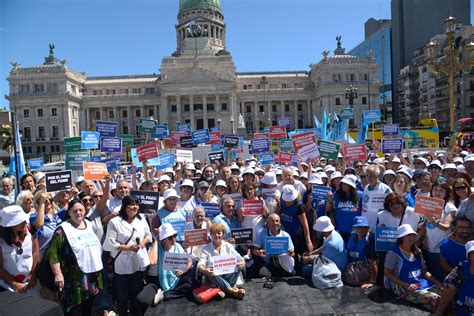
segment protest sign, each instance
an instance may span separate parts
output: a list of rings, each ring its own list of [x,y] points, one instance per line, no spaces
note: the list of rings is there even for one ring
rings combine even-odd
[[[100,137],[116,137],[117,135],[117,122],[97,121],[96,124],[96,130],[100,135]]]
[[[72,187],[72,171],[70,170],[65,170],[67,171],[49,172],[45,174],[46,191],[49,192],[54,192],[64,190],[70,190]]]
[[[65,155],[65,169],[72,170],[82,170],[83,166],[83,162],[88,162],[90,158],[89,151],[82,151],[80,152],[66,152]]]
[[[261,188],[260,191],[263,196],[267,197],[275,195],[278,189],[275,187],[273,188]]]
[[[162,170],[167,168],[171,168],[174,166],[175,160],[175,155],[173,154],[160,154],[158,158],[154,158],[150,160],[148,160],[148,166],[155,166],[157,170]]]
[[[286,127],[281,125],[277,126],[271,126],[270,129],[270,137],[274,139],[282,139],[286,138]]]
[[[293,157],[292,153],[284,152],[279,151],[278,156],[277,162],[282,163],[288,163],[288,164],[292,161],[292,157]]]
[[[270,134],[269,133],[265,133],[255,132],[254,135],[254,139],[261,138],[269,138],[270,136]]]
[[[181,136],[180,139],[180,143],[179,141],[180,147],[185,148],[192,148],[197,147],[193,142],[192,136],[191,135],[187,135],[185,136]]]
[[[177,148],[176,151],[176,161],[179,162],[193,162],[193,154],[192,150],[185,149],[181,149]]]
[[[158,125],[156,126],[155,127],[155,131],[149,136],[152,138],[163,139],[169,137],[169,129],[167,125]]]
[[[107,167],[105,163],[91,162],[84,162],[83,165],[83,171],[84,179],[87,180],[103,180],[105,176],[109,174],[107,170]]]
[[[326,201],[327,199],[327,193],[331,191],[331,188],[329,187],[324,186],[320,185],[313,185],[312,187],[312,191],[313,199],[315,200]]]
[[[259,160],[261,165],[264,165],[275,164],[275,161],[273,153],[261,153],[263,154],[259,154]]]
[[[364,144],[360,144],[356,145],[348,145],[344,147],[343,148],[343,156],[349,161],[365,161],[367,157],[366,145]]]
[[[184,233],[186,225],[186,220],[180,220],[176,221],[171,221],[170,223],[179,235],[177,237],[178,241],[184,241]]]
[[[270,150],[269,147],[269,139],[267,138],[259,138],[257,139],[252,139],[251,142],[251,151],[253,154],[258,153],[268,152]]]
[[[150,134],[155,132],[156,128],[156,121],[151,119],[140,118],[138,129],[139,132],[150,133]]]
[[[302,162],[307,161],[312,158],[316,158],[320,156],[320,153],[316,145],[316,143],[311,143],[306,146],[302,147],[298,150],[298,154]]]
[[[120,163],[120,160],[116,161],[118,160],[114,157],[110,157],[103,160],[98,161],[104,163],[105,163],[107,167],[108,172],[112,172],[117,171]],[[95,161],[90,161],[93,162]]]
[[[399,134],[399,124],[384,124],[386,125],[382,125],[382,134],[384,137],[387,136],[398,136]]]
[[[122,140],[122,147],[133,147],[134,145],[134,135],[124,134],[122,134],[119,136]]]
[[[368,111],[363,111],[363,119],[365,123],[369,123],[380,122],[381,118],[381,111],[379,110],[366,110]]]
[[[386,227],[376,226],[375,229],[375,250],[377,251],[381,251],[385,252],[393,249],[396,244],[397,234],[397,227]]]
[[[116,153],[121,153],[122,151],[122,147],[121,138],[117,137],[102,137],[101,140],[101,144],[100,148],[101,152]]]
[[[293,143],[291,139],[280,139],[280,151],[287,152],[293,152],[294,150],[294,148]]]
[[[242,205],[243,198],[241,193],[232,193],[230,194],[225,194],[223,195],[223,199],[230,198],[234,200],[236,207],[236,209]]]
[[[305,133],[300,133],[292,136],[292,139],[294,150],[297,151],[300,149],[313,143],[315,143],[315,138],[313,132],[303,132]]]
[[[376,213],[384,210],[384,204],[385,198],[387,194],[385,193],[372,193],[369,195],[364,195],[362,203],[363,211],[364,213],[368,211]],[[364,214],[361,215],[365,216]]]
[[[159,192],[147,191],[132,191],[134,190],[130,191],[130,195],[135,197],[138,199],[139,203],[139,213],[155,213],[155,215],[158,211],[158,210],[159,196],[160,198]]]
[[[243,211],[243,215],[246,216],[255,216],[262,215],[264,211],[263,205],[263,201],[261,200],[243,200],[243,206],[242,204]]]
[[[201,206],[204,208],[205,214],[206,217],[212,220],[216,216],[220,213],[220,206],[219,204],[211,203],[201,203]]]
[[[225,136],[224,141],[224,147],[231,148],[237,148],[239,144],[239,136]]]
[[[277,120],[278,125],[283,126],[285,126],[285,128],[291,128],[291,119],[289,118],[281,118]]]
[[[218,256],[215,256],[211,257],[213,267],[213,271],[214,275],[220,275],[227,274],[235,272],[237,263],[237,258],[233,255],[222,255]]]
[[[441,218],[444,208],[445,201],[444,200],[431,197],[427,197],[419,195],[416,195],[415,200],[415,213],[431,216],[437,218]]]
[[[321,157],[328,159],[336,160],[338,157],[340,145],[336,143],[320,140],[318,140],[318,147]]]
[[[265,238],[265,253],[268,255],[278,255],[283,254],[288,252],[289,248],[289,242],[288,237],[278,237],[268,236],[266,237]]]
[[[345,120],[349,120],[353,118],[353,110],[350,108],[343,108],[345,109],[341,109],[340,116],[338,117],[342,120],[347,119]]]
[[[185,230],[184,232],[185,242],[190,246],[196,246],[203,245],[208,243],[208,233],[207,229],[198,229],[194,230]]]
[[[158,157],[158,151],[156,147],[156,144],[152,143],[153,144],[148,144],[137,148],[136,150],[138,158],[139,161],[142,162],[153,158]]]
[[[33,158],[35,159],[31,159],[27,160],[28,169],[31,171],[39,170],[44,168],[44,159],[42,158]]]
[[[187,271],[188,269],[188,263],[190,258],[188,254],[166,252],[164,253],[163,264],[163,269],[166,270],[170,270],[174,271],[175,270]]]
[[[96,132],[82,131],[81,134],[81,149],[95,149],[99,147],[100,133]]]
[[[135,148],[131,148],[130,151],[132,162],[135,163],[136,167],[139,168],[143,167],[142,161],[141,163],[138,158],[137,149]]]
[[[231,232],[231,238],[235,238],[235,243],[236,245],[240,245],[253,244],[253,229],[251,228],[242,228],[240,229],[232,229]]]
[[[224,152],[222,151],[218,151],[220,152],[212,152],[208,153],[209,162],[212,163],[216,161],[216,160],[220,162],[224,162]]]
[[[218,131],[212,132],[210,132],[210,141],[205,144],[216,145],[220,145],[221,143],[221,133]]]
[[[190,123],[185,123],[183,124],[179,124],[177,127],[177,131],[182,132],[184,132],[184,135],[189,135],[191,132],[191,127]]]
[[[79,152],[83,150],[81,147],[82,141],[82,137],[80,136],[76,137],[68,137],[64,138],[65,153],[66,152]]]
[[[102,160],[102,156],[90,156],[89,161],[92,162],[101,162]],[[81,169],[82,167],[82,162],[81,164]]]
[[[211,141],[209,129],[202,129],[200,130],[192,131],[191,136],[192,134],[192,142],[194,145],[203,144]]]
[[[184,136],[188,136],[189,135],[185,132],[181,131],[172,131],[171,134],[171,140],[172,144],[177,145],[181,144],[180,143],[180,138]]]
[[[402,138],[384,139],[386,138],[382,139],[382,153],[401,153],[403,148],[403,140]]]

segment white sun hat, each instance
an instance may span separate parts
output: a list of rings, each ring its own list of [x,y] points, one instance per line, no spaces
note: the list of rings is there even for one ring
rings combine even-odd
[[[404,224],[400,226],[399,226],[396,231],[397,233],[397,239],[412,234],[414,234],[418,236],[419,235],[415,232],[410,224]]]
[[[261,182],[266,185],[277,185],[278,183],[276,179],[276,174],[273,172],[267,172],[262,179]]]
[[[13,205],[5,207],[1,210],[0,211],[0,226],[5,227],[12,227],[20,224],[28,220],[29,216],[24,212],[21,206],[17,205]]]
[[[165,223],[161,225],[158,230],[159,232],[159,240],[161,241],[169,237],[177,234],[177,232],[170,223]]]
[[[316,221],[316,222],[313,226],[313,230],[320,232],[329,232],[334,230],[334,226],[331,221],[331,219],[327,216],[320,216]]]
[[[284,185],[282,189],[282,197],[283,201],[288,202],[296,200],[299,194],[297,190],[295,189],[293,185],[289,184],[285,185]]]

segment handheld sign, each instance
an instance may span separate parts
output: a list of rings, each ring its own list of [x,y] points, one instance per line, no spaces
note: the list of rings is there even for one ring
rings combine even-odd
[[[268,255],[278,255],[283,254],[288,252],[289,248],[289,242],[288,237],[278,237],[268,236],[266,237],[265,238],[265,253]]]
[[[181,220],[177,221],[173,221],[171,222],[170,223],[177,232],[178,233],[177,240],[180,241],[184,241],[184,233],[186,224],[186,220]]]
[[[382,135],[385,136],[398,136],[399,134],[399,124],[384,124],[386,125],[382,125]]]
[[[237,263],[237,258],[233,255],[222,255],[218,256],[215,256],[211,258],[213,267],[213,271],[214,275],[222,275],[231,273],[235,272]]]
[[[274,139],[281,139],[286,138],[286,127],[281,125],[277,126],[271,126],[270,129],[270,137]]]
[[[350,161],[365,161],[367,157],[367,153],[365,144],[360,144],[358,145],[351,145],[345,146],[343,150],[343,154],[349,162]]]
[[[117,153],[121,153],[122,151],[122,139],[119,137],[102,137],[101,140],[101,146],[100,148],[101,152]]]
[[[375,250],[378,251],[383,251],[385,252],[390,250],[396,245],[397,233],[397,227],[386,227],[376,226],[375,229]]]
[[[269,133],[262,133],[256,132],[255,131],[254,136],[255,139],[260,138],[267,138],[271,137],[269,135]]]
[[[173,145],[179,145],[180,143],[180,138],[184,136],[188,136],[189,135],[185,132],[179,131],[172,131],[171,134],[171,141]]]
[[[211,141],[209,129],[200,129],[202,130],[197,130],[192,132],[192,141],[194,145],[203,144]]]
[[[116,137],[117,135],[117,122],[97,121],[96,124],[96,132],[98,132],[99,133],[101,137]]]
[[[239,136],[225,136],[224,141],[224,147],[231,148],[237,148],[239,145]]]
[[[167,125],[159,125],[155,126],[155,132],[151,134],[151,138],[155,138],[162,139],[169,137],[169,129]]]
[[[159,197],[160,197],[159,192],[145,191],[130,191],[130,195],[135,197],[138,199],[139,203],[139,213],[147,213],[145,214],[155,213],[155,215],[158,211]]]
[[[267,138],[259,138],[255,139],[252,139],[251,142],[251,150],[253,154],[258,153],[262,153],[267,152],[270,150],[269,147],[269,139]]]
[[[403,148],[403,138],[385,139],[386,138],[382,139],[382,153],[401,153]]]
[[[90,158],[89,150],[85,151],[77,152],[66,152],[65,155],[65,168],[69,170],[82,170],[84,162],[88,162]]]
[[[235,243],[236,245],[240,245],[253,244],[253,229],[251,228],[242,228],[240,229],[232,229],[231,232],[231,238],[235,238]]]
[[[422,215],[426,215],[438,218],[441,218],[444,208],[444,200],[431,197],[426,197],[418,195],[417,195],[415,199],[415,213],[421,214]]]
[[[122,146],[125,147],[133,147],[134,145],[134,135],[124,134],[122,134],[119,136],[122,140]]]
[[[256,216],[263,215],[264,211],[263,205],[263,201],[261,200],[243,200],[243,206],[242,204],[243,210],[243,215],[246,216]]]
[[[370,123],[379,122],[381,119],[381,111],[379,110],[366,110],[368,111],[363,111],[363,119],[365,123]]]
[[[217,160],[217,161],[224,162],[224,152],[222,151],[218,151],[220,152],[212,152],[208,153],[209,161],[211,163]]]
[[[193,154],[192,150],[182,149],[176,149],[176,161],[179,162],[192,162],[193,160]]]
[[[318,140],[318,147],[321,157],[323,157],[329,159],[336,160],[338,157],[340,145],[336,143],[320,140]]]
[[[339,117],[342,120],[346,119],[349,120],[353,118],[353,110],[350,108],[344,108],[343,110],[342,108]]]
[[[301,160],[303,161],[307,161],[312,158],[316,158],[320,156],[320,153],[315,143],[312,143],[308,145],[303,147],[298,150],[298,154]]]
[[[162,170],[168,168],[172,168],[174,165],[174,158],[175,158],[174,154],[161,154],[163,155],[159,155],[159,157],[148,161],[148,165],[151,166],[155,165],[157,170]]]
[[[300,133],[292,136],[292,140],[293,144],[295,150],[298,151],[302,148],[315,143],[315,138],[313,132],[303,132],[305,133]]]
[[[112,172],[117,171],[120,164],[120,160],[118,160],[114,157],[110,157],[103,160],[102,159],[96,162],[101,162],[106,164],[108,172]],[[93,162],[95,161],[90,161]]]
[[[109,174],[107,170],[107,166],[105,163],[89,162],[84,162],[83,165],[83,171],[84,179],[87,180],[100,180],[104,179],[105,176]]]
[[[193,143],[192,135],[187,135],[185,136],[181,136],[180,138],[179,145],[184,148],[193,148],[197,146]]]
[[[363,206],[363,211],[364,213],[368,211],[375,212],[383,211],[384,209],[384,204],[385,198],[387,194],[383,193],[371,193],[373,194],[363,196],[363,202],[362,200]]]
[[[190,246],[198,246],[202,245],[207,244],[208,240],[208,234],[207,229],[197,229],[195,230],[185,230],[184,232],[185,242]]]
[[[285,128],[291,128],[291,119],[289,118],[281,118],[277,120],[278,125],[283,126],[285,126]]]
[[[96,149],[99,147],[100,133],[96,132],[82,131],[81,134],[81,149]]]
[[[259,160],[261,165],[266,165],[275,164],[275,161],[273,153],[263,153],[259,155]]]
[[[201,205],[204,209],[206,218],[212,219],[220,213],[220,206],[219,204],[211,203],[201,203]]]
[[[280,139],[280,151],[287,152],[293,152],[294,150],[294,148],[293,143],[291,139]]]
[[[42,158],[33,158],[35,159],[31,159],[27,160],[27,164],[30,171],[34,171],[36,170],[43,169],[44,167],[44,159]]]
[[[139,162],[142,162],[153,158],[158,157],[158,151],[156,147],[156,144],[152,143],[153,144],[148,144],[137,148],[136,150]]]
[[[326,201],[327,199],[327,193],[332,190],[330,189],[332,188],[320,185],[313,185],[312,188],[313,199],[322,201]]]
[[[140,132],[149,133],[154,133],[156,129],[156,121],[151,119],[140,118],[138,131]]]
[[[172,271],[176,270],[187,271],[188,269],[189,256],[190,255],[186,254],[166,252],[164,253],[163,264],[163,269],[166,270],[172,270]]]
[[[285,152],[280,151],[278,154],[278,159],[276,160],[280,163],[291,163],[293,155],[291,154],[293,153]]]
[[[177,131],[180,132],[184,132],[185,135],[187,135],[191,133],[191,127],[190,123],[183,123],[185,124],[181,124],[177,126]]]
[[[79,152],[83,150],[81,147],[82,139],[81,135],[77,137],[72,137],[64,138],[64,142],[65,150],[66,153],[71,152]]]
[[[221,145],[221,132],[217,131],[213,131],[211,132],[210,133],[210,141],[205,144],[217,145]]]
[[[72,188],[72,171],[70,170],[65,170],[67,171],[51,172],[45,174],[46,190],[48,192],[53,192],[57,191],[68,190]]]

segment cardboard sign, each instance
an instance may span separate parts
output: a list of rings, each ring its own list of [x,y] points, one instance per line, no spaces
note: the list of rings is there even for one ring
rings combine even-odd
[[[285,126],[287,128],[291,128],[291,119],[289,118],[280,118],[279,120],[278,118],[277,124],[281,126]]]
[[[171,134],[171,141],[173,145],[180,145],[180,138],[184,136],[188,136],[189,135],[185,132],[181,131],[172,131]]]
[[[205,217],[211,219],[211,220],[220,213],[220,206],[219,204],[211,203],[201,203],[201,205],[204,209],[205,213]]]
[[[205,144],[216,145],[220,145],[221,143],[221,133],[218,131],[214,131],[210,132],[210,141]]]
[[[263,215],[264,211],[263,205],[263,201],[261,200],[243,200],[242,206],[243,210],[243,215],[246,216],[256,216]]]
[[[437,218],[441,218],[444,208],[444,204],[445,204],[444,200],[431,197],[426,197],[418,195],[415,198],[415,206],[414,208],[416,213],[423,215],[428,215]]]
[[[375,250],[377,251],[381,251],[385,252],[393,249],[396,244],[397,234],[397,227],[386,227],[376,226],[375,229]]]
[[[382,153],[401,153],[403,148],[403,139],[401,138],[394,138],[392,139],[382,139]]]
[[[316,143],[312,143],[308,145],[303,147],[298,150],[298,154],[301,159],[301,161],[308,161],[309,159],[316,158],[320,156],[320,153],[316,145]]]
[[[224,147],[229,148],[237,148],[239,145],[239,137],[237,136],[225,136],[224,141]]]
[[[270,134],[268,133],[262,133],[256,132],[254,133],[254,137],[255,139],[262,138],[269,138],[270,136]]]
[[[235,243],[236,245],[240,245],[253,244],[253,229],[251,228],[242,228],[240,229],[232,229],[231,232],[231,238],[235,238]]]
[[[313,143],[315,143],[316,140],[312,132],[303,132],[305,133],[300,133],[292,136],[293,148],[294,146],[295,151],[297,151],[300,149]]]
[[[139,162],[142,162],[153,158],[158,157],[158,151],[155,144],[151,143],[153,144],[148,144],[137,148],[136,150]]]
[[[224,152],[222,151],[218,151],[220,152],[212,152],[208,153],[209,161],[211,163],[217,160],[217,161],[224,162]]]
[[[350,108],[343,108],[345,109],[341,109],[340,116],[338,117],[342,120],[347,119],[345,120],[349,120],[353,118],[353,110]]]
[[[99,146],[100,137],[100,133],[96,132],[82,131],[81,134],[81,149],[97,149]]]
[[[293,153],[283,152],[279,152],[277,161],[280,163],[291,163],[293,155],[291,154]]]
[[[81,147],[82,139],[81,135],[77,137],[70,137],[64,138],[64,142],[65,150],[66,153],[71,152],[79,152],[83,150]]]
[[[382,135],[385,136],[398,136],[399,134],[399,124],[384,124],[386,125],[382,125]]]
[[[96,124],[96,130],[100,135],[100,137],[116,137],[117,135],[117,122],[97,121]]]
[[[291,139],[280,139],[279,142],[280,142],[279,147],[280,147],[280,151],[287,152],[293,152],[294,150],[294,148],[293,143]]]
[[[155,215],[158,211],[159,198],[160,196],[159,192],[147,191],[130,191],[130,195],[131,195],[137,198],[139,202],[139,213],[147,213],[145,214],[155,213]]]
[[[275,161],[273,153],[263,153],[259,155],[259,160],[261,165],[266,165],[275,164]]]
[[[207,229],[198,229],[194,230],[185,230],[184,232],[185,242],[190,246],[197,246],[204,245],[208,243],[208,233]]]
[[[107,170],[107,167],[105,163],[89,162],[84,162],[83,165],[83,171],[84,179],[87,180],[103,180],[105,176],[109,174]]]
[[[186,133],[183,135],[189,135],[191,132],[191,124],[189,123],[185,123],[183,124],[179,124],[177,127],[177,131],[182,132]]]
[[[46,191],[49,192],[53,192],[65,190],[70,190],[72,187],[72,171],[70,170],[65,170],[67,171],[50,172],[45,174],[46,187]]]
[[[328,159],[336,160],[338,157],[340,145],[336,143],[320,140],[318,140],[318,147],[321,157]]]
[[[193,154],[192,150],[182,149],[178,149],[177,147],[176,152],[176,161],[179,162],[193,162]]]
[[[253,154],[258,153],[262,153],[267,152],[270,150],[269,145],[269,139],[267,138],[260,138],[256,139],[252,139],[251,142],[251,151]]]
[[[286,127],[281,125],[277,126],[271,126],[270,129],[270,137],[274,139],[282,139],[286,138]]]
[[[217,256],[211,257],[213,267],[213,271],[214,275],[222,275],[232,273],[236,271],[237,259],[234,255],[219,255],[221,256]]]
[[[357,145],[348,145],[344,147],[343,148],[343,156],[349,161],[365,161],[367,157],[367,153],[365,144],[361,144]]]
[[[197,147],[193,142],[192,136],[188,135],[184,136],[181,136],[179,141],[180,147],[185,148],[193,148]]]
[[[35,159],[31,159],[27,160],[27,164],[30,171],[32,171],[39,170],[44,168],[44,159],[42,158],[33,158]]]
[[[187,271],[188,269],[188,263],[190,258],[188,254],[166,252],[164,253],[163,264],[163,269],[166,270],[172,270],[172,271],[176,270]]]
[[[140,118],[138,129],[139,132],[150,133],[150,134],[155,132],[156,128],[156,121],[151,119]]]
[[[385,210],[384,209],[384,204],[385,198],[387,194],[385,193],[371,193],[369,197],[369,195],[365,195],[364,194],[362,204],[363,202],[363,212],[367,212],[369,210],[374,213]]]
[[[192,141],[194,145],[203,144],[211,141],[209,129],[202,129],[200,130],[192,131]]]
[[[266,237],[265,238],[265,253],[268,255],[278,255],[283,254],[288,252],[289,248],[289,242],[288,237],[278,237],[268,236]]]
[[[169,129],[167,125],[159,125],[155,126],[155,130],[154,133],[151,134],[151,138],[163,139],[169,137]]]
[[[122,140],[122,147],[126,148],[127,147],[133,147],[134,145],[134,135],[122,134],[119,136]]]
[[[313,199],[315,200],[326,201],[327,199],[327,193],[331,191],[331,188],[329,187],[324,186],[320,185],[313,185],[312,187],[312,191]]]
[[[72,170],[82,170],[84,162],[88,162],[90,158],[89,159],[90,156],[89,151],[83,151],[79,152],[66,152],[65,155],[65,169]]]
[[[100,148],[101,152],[116,153],[121,153],[122,151],[122,147],[121,138],[117,137],[102,137],[101,140],[101,144]]]
[[[157,170],[163,170],[167,168],[171,168],[174,166],[175,162],[175,155],[173,154],[162,154],[157,158],[153,158],[155,159],[148,160],[148,166],[155,166]]]

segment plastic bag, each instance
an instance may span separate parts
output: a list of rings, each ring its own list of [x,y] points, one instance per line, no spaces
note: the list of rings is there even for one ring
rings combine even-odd
[[[340,287],[344,285],[341,279],[341,272],[333,261],[321,255],[319,255],[315,260],[313,267],[312,278],[312,282],[315,287],[319,289],[325,289],[329,288]]]

